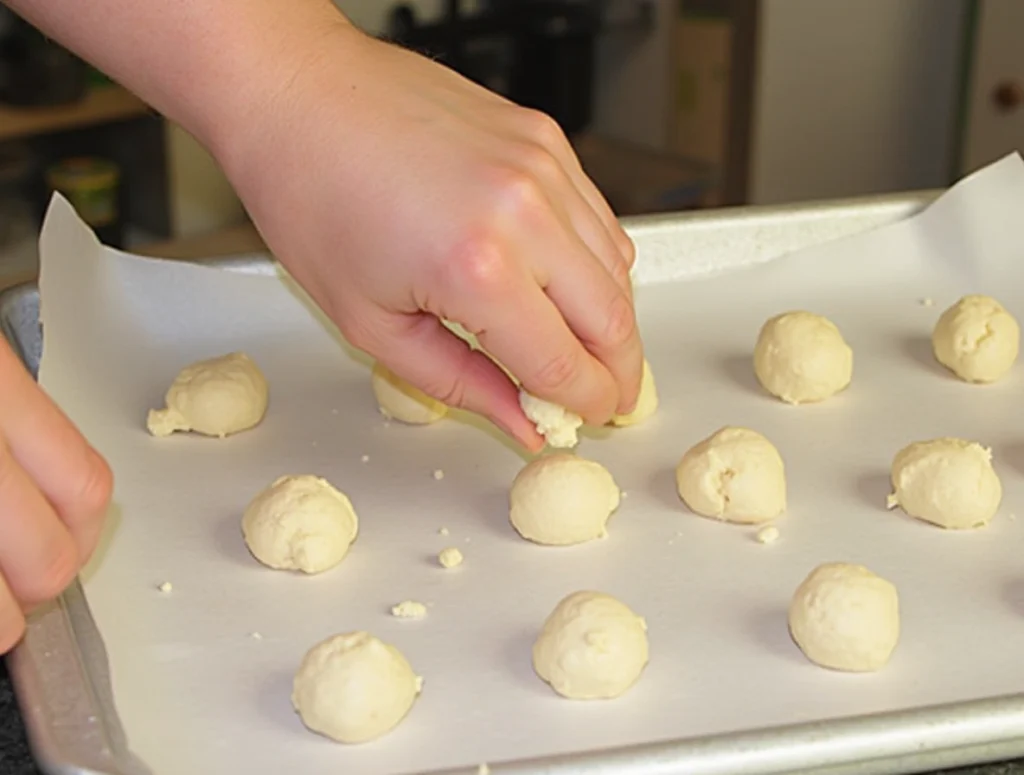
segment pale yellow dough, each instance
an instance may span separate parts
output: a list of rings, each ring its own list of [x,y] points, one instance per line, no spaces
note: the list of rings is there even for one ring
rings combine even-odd
[[[829,669],[852,672],[869,672],[878,670],[887,664],[899,640],[900,628],[898,593],[893,584],[862,566],[848,563],[826,563],[813,570],[797,589],[792,599],[788,615],[789,629],[795,643],[812,662]]]
[[[754,351],[754,368],[757,379],[768,392],[786,402],[795,405],[823,401],[847,387],[852,378],[853,354],[836,325],[823,316],[804,311],[790,311],[771,318],[762,326]]]
[[[256,496],[247,507],[242,518],[242,529],[245,542],[255,558],[268,567],[281,570],[297,570],[311,574],[325,571],[341,563],[358,533],[358,519],[350,500],[323,478],[311,475],[281,476]]]
[[[424,425],[433,423],[446,416],[448,409],[446,405],[429,396],[396,375],[379,362],[374,365],[371,376],[371,385],[381,413],[387,418],[414,425]]]
[[[150,410],[147,419],[147,428],[153,436],[164,437],[178,431],[193,431],[207,436],[223,438],[229,435],[250,429],[258,425],[266,413],[269,393],[267,381],[255,362],[244,353],[237,352],[196,362],[180,370],[165,395],[165,409]]]
[[[570,699],[608,699],[620,696],[636,683],[649,659],[649,652],[646,621],[623,603],[609,595],[591,591],[579,591],[569,595],[560,602],[546,620],[533,648],[533,664],[536,674],[559,694]]]
[[[761,434],[749,429],[737,427],[725,427],[697,444],[685,453],[676,469],[676,480],[678,493],[687,506],[698,515],[735,523],[750,524],[771,521],[786,509],[786,481],[783,461],[777,449]]]
[[[598,463],[580,458],[570,453],[553,453],[535,459],[525,466],[515,478],[510,491],[510,522],[521,536],[536,543],[548,545],[572,545],[599,538],[605,534],[607,522],[620,503],[620,491],[610,473]]]
[[[621,427],[633,425],[643,422],[656,412],[659,402],[658,395],[652,372],[648,362],[644,359],[643,366],[643,375],[638,400],[636,406],[632,412],[626,414],[613,416],[610,424]]]
[[[293,706],[308,729],[343,743],[358,744],[378,738],[391,730],[405,718],[422,689],[422,679],[416,675],[406,658],[394,647],[365,632],[354,632],[333,636],[317,644],[307,652],[294,678],[292,696]]]
[[[973,383],[990,383],[1001,379],[1012,367],[1019,353],[1020,329],[1015,318],[995,299],[981,295],[967,295],[943,312],[937,322],[932,335],[933,352],[938,361],[962,380]]]
[[[1001,482],[993,467],[991,450],[975,442],[954,438],[939,438],[931,440],[912,443],[897,453],[891,467],[892,492],[887,501],[888,508],[900,507],[909,515],[948,529],[969,529],[987,525],[999,508],[1002,496]]]
[[[544,437],[548,445],[554,448],[572,448],[578,444],[577,430],[583,425],[582,417],[562,407],[534,396],[520,388],[519,403],[524,413],[535,426],[538,433]]]

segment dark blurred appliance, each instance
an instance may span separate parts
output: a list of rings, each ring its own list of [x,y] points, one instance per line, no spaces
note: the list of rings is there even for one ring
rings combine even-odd
[[[402,2],[392,7],[385,38],[436,59],[469,78],[523,106],[541,110],[555,119],[569,137],[584,130],[591,121],[595,48],[598,35],[651,30],[654,16],[653,2],[639,0],[479,0],[475,12],[465,12],[462,0],[446,0],[445,12],[439,20],[423,24],[411,6]]]
[[[87,68],[83,61],[49,39],[0,3],[0,102],[20,106],[39,106],[71,103],[81,99],[87,88]]]

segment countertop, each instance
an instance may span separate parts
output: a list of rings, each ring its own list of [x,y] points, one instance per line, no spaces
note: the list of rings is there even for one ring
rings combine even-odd
[[[23,724],[4,661],[0,659],[0,775],[43,775],[35,766],[30,755]],[[1024,775],[1024,759],[1013,762],[1003,763],[933,772],[929,775]]]

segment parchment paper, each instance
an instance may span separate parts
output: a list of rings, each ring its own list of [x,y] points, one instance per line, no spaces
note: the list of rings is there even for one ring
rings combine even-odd
[[[608,466],[627,495],[606,540],[566,549],[541,548],[519,539],[507,522],[506,490],[524,460],[485,426],[454,419],[421,429],[386,423],[376,411],[365,362],[353,358],[279,275],[243,275],[207,267],[144,259],[102,248],[61,197],[53,201],[42,235],[43,385],[110,460],[116,475],[116,510],[104,550],[85,574],[84,589],[110,654],[115,698],[132,750],[157,773],[396,773],[711,734],[1024,691],[1024,519],[1014,519],[1024,503],[1024,365],[993,386],[971,386],[952,379],[930,357],[929,334],[940,311],[966,292],[990,293],[1024,317],[1024,163],[1014,154],[960,183],[924,212],[906,221],[739,271],[734,256],[691,252],[685,230],[639,234],[638,312],[662,401],[660,413],[642,427],[593,433],[577,451]],[[289,705],[290,680],[305,650],[328,634],[364,628],[399,647],[426,681],[423,695],[404,724],[375,743],[348,748],[307,732]],[[834,560],[861,562],[898,584],[903,612],[903,638],[888,668],[873,676],[825,672],[806,661],[787,636],[785,610],[794,588],[817,563]],[[581,703],[558,698],[530,670],[530,645],[546,615],[565,594],[585,587],[613,593],[648,618],[652,660],[637,687],[616,701]],[[726,423],[753,426],[776,442],[788,466],[790,497],[776,545],[759,545],[751,530],[694,517],[676,497],[672,470],[685,449]],[[284,473],[318,473],[348,492],[361,518],[359,539],[342,565],[316,578],[266,570],[248,555],[239,530],[240,511],[257,491]],[[895,451],[912,440],[959,435],[991,445],[1005,489],[1004,507],[988,529],[952,534],[884,509],[888,468]],[[272,385],[269,414],[258,429],[222,441],[185,435],[155,440],[144,429],[145,418],[182,365],[239,348],[257,360]],[[791,308],[808,308],[833,318],[855,351],[855,381],[845,393],[821,405],[791,408],[758,392],[752,374],[750,352],[765,318]],[[391,618],[390,605],[409,598],[431,604],[424,621]],[[438,567],[435,553],[449,544],[462,548],[466,563],[452,572]]]

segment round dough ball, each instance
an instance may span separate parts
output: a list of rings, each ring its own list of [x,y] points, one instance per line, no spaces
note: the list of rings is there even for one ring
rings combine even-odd
[[[676,469],[677,492],[689,508],[699,515],[735,523],[752,524],[770,521],[786,509],[786,481],[783,461],[777,449],[760,433],[741,427],[725,427],[694,446],[684,454]]]
[[[847,672],[868,672],[878,670],[887,663],[898,642],[900,630],[898,595],[894,585],[860,565],[841,563],[826,563],[813,570],[797,589],[792,599],[788,615],[789,629],[795,643],[811,661],[823,667]]]
[[[1019,352],[1020,329],[1014,317],[995,299],[982,295],[968,295],[946,310],[938,320],[932,334],[933,351],[937,361],[964,381],[975,383],[989,383],[997,381],[1007,373],[1015,361]]]
[[[636,683],[649,659],[646,621],[620,601],[606,594],[589,591],[580,591],[571,594],[561,601],[547,619],[533,647],[533,664],[535,672],[559,694],[570,699],[607,699],[620,696]]]
[[[374,365],[371,376],[371,385],[381,413],[387,418],[414,425],[423,425],[435,422],[443,418],[448,412],[447,406],[426,394],[399,377],[379,362]]]
[[[242,518],[242,530],[246,544],[255,558],[268,567],[283,570],[298,570],[312,575],[327,570],[342,562],[358,533],[357,516],[349,499],[324,479],[313,475],[281,476],[256,496],[247,507]]]
[[[255,363],[245,353],[237,352],[196,362],[182,369],[172,383],[165,396],[166,409],[149,411],[146,426],[152,435],[160,437],[168,436],[177,431],[192,431],[208,436],[222,438],[251,428],[260,423],[266,413],[269,391],[266,379]]]
[[[510,520],[517,532],[526,539],[543,545],[571,545],[602,537],[606,534],[606,524],[620,503],[620,491],[610,473],[598,463],[580,458],[570,453],[555,453],[534,459],[519,472],[510,489]]]
[[[894,492],[888,497],[888,508],[899,506],[909,515],[948,529],[969,529],[986,525],[998,510],[1002,495],[1001,481],[993,469],[991,451],[977,443],[955,438],[941,438],[932,440],[912,443],[896,454],[891,469],[891,480]]]
[[[312,647],[305,656],[293,680],[292,704],[306,726],[311,730],[340,742],[352,744],[370,741],[392,730],[408,713],[422,689],[422,681],[398,649],[365,632],[353,632],[333,636]]]
[[[562,407],[534,396],[521,389],[519,395],[520,406],[529,420],[535,424],[537,432],[544,437],[548,445],[555,448],[571,448],[576,446],[578,442],[577,429],[583,425],[582,417]]]
[[[644,421],[655,413],[658,407],[658,396],[652,372],[646,358],[643,363],[643,373],[639,396],[635,409],[629,413],[621,415],[614,415],[609,424],[620,427],[638,424]]]
[[[754,368],[758,381],[768,392],[786,402],[795,405],[822,401],[845,389],[851,381],[853,365],[853,354],[837,327],[825,317],[805,311],[792,311],[770,318],[762,327],[754,350]]]

